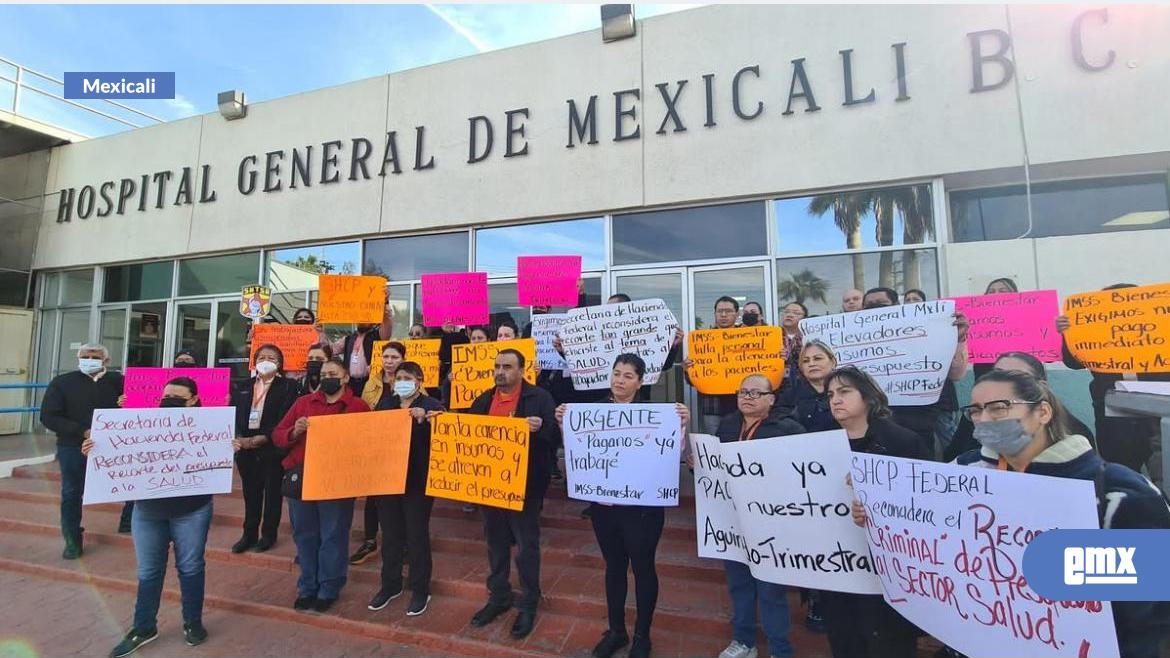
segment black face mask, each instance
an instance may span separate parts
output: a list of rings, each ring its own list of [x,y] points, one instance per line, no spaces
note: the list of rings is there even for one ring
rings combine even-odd
[[[338,393],[342,388],[342,382],[340,378],[334,377],[321,378],[321,389],[325,394],[330,395]]]
[[[322,368],[324,362],[318,361],[307,361],[306,368],[307,375],[314,380],[319,378]]]
[[[755,326],[759,321],[759,314],[749,312],[745,312],[742,316],[742,324],[745,326]]]
[[[189,401],[180,397],[163,397],[160,401],[159,408],[171,408],[186,407]]]

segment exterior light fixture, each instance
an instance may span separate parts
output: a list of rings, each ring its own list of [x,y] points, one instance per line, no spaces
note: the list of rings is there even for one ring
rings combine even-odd
[[[244,92],[236,90],[228,90],[230,91],[220,92],[217,97],[219,112],[226,120],[234,120],[244,118],[247,113],[246,98]]]
[[[603,4],[600,9],[601,17],[603,42],[610,42],[635,36],[636,28],[632,4]]]

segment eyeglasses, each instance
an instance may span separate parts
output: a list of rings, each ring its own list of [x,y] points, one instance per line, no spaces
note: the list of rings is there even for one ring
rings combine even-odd
[[[773,395],[773,392],[769,391],[764,391],[741,389],[735,394],[739,397],[754,400],[766,395]]]
[[[967,419],[973,421],[981,416],[985,411],[992,420],[1000,420],[1006,418],[1014,405],[1033,405],[1040,404],[1041,401],[1007,400],[995,400],[982,405],[974,404],[963,407],[961,410],[963,414]]]

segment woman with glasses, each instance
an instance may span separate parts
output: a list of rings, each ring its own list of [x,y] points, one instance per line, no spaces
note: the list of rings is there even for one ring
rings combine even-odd
[[[755,658],[758,654],[755,646],[758,628],[762,625],[771,656],[785,658],[793,655],[793,648],[789,638],[790,623],[786,587],[755,578],[747,565],[733,561],[723,561],[732,605],[733,640],[718,658]],[[761,374],[752,374],[743,380],[736,394],[737,410],[725,416],[720,420],[716,434],[722,443],[777,437],[803,433],[805,428],[787,416],[775,405],[776,395],[768,378]],[[693,457],[688,457],[688,462],[693,463]]]
[[[813,340],[802,345],[798,359],[800,371],[795,381],[782,388],[776,405],[780,410],[789,414],[809,432],[816,432],[839,428],[829,409],[828,396],[825,384],[829,375],[837,365],[837,360],[834,350],[823,341]]]

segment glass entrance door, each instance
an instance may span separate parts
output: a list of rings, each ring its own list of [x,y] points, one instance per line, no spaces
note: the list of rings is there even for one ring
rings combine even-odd
[[[688,330],[690,324],[687,320],[690,307],[690,300],[686,287],[687,281],[685,268],[626,271],[614,272],[611,294],[624,293],[634,300],[654,298],[662,299],[678,320],[684,331]],[[661,375],[658,382],[651,387],[650,402],[667,402],[682,401],[691,405],[689,387],[685,386],[681,354],[672,368]]]

